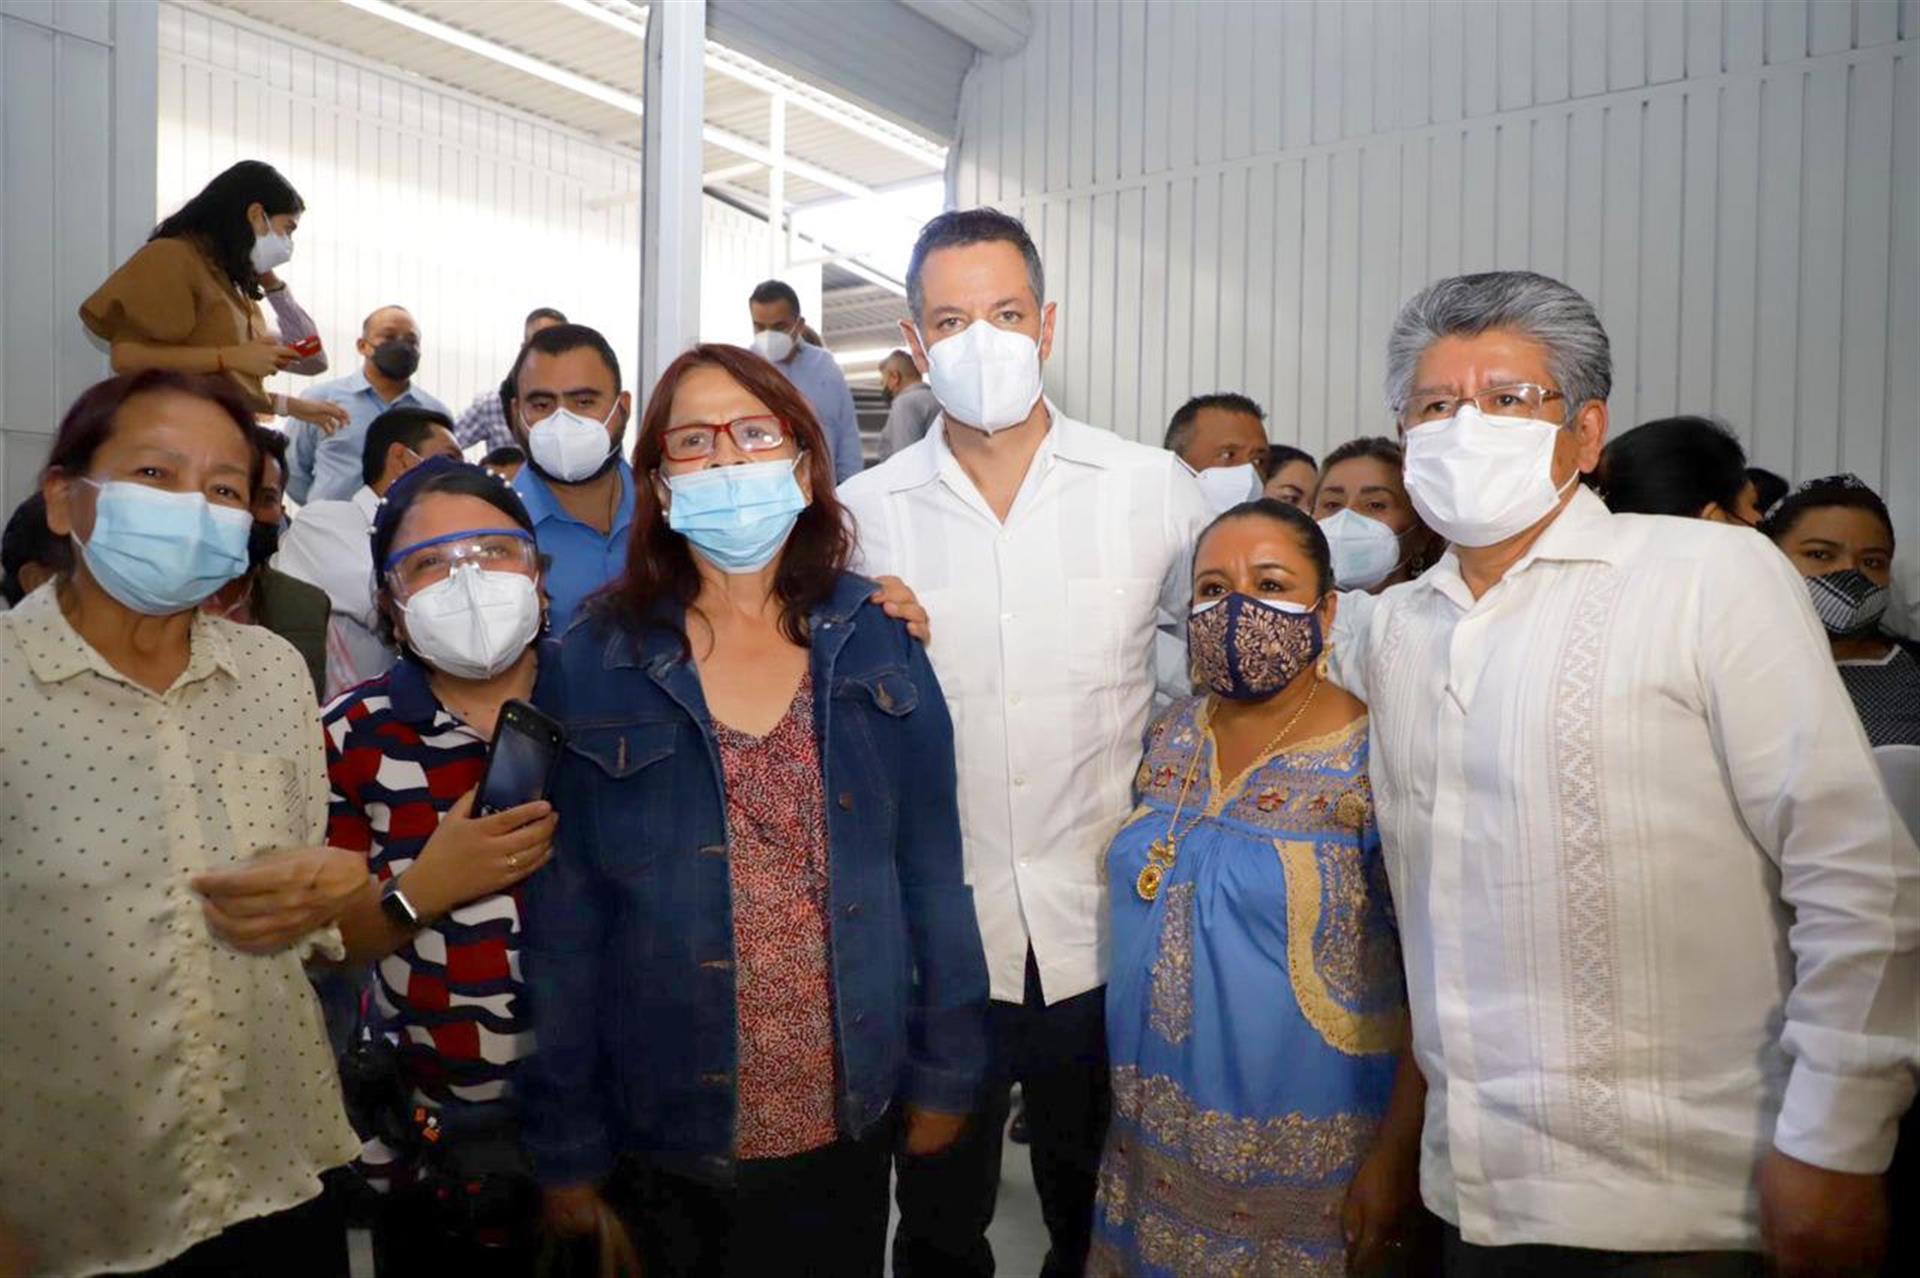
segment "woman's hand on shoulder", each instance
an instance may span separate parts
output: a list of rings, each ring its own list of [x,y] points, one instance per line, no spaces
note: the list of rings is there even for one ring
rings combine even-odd
[[[336,922],[354,898],[365,889],[369,876],[365,855],[345,849],[317,847],[270,852],[235,867],[193,875],[189,885],[200,897],[209,929],[217,939],[244,953],[264,955],[287,949],[309,934]]]

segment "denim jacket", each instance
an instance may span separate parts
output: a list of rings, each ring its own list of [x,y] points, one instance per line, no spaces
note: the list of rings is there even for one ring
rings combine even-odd
[[[722,769],[700,680],[675,631],[656,626],[638,632],[591,615],[575,624],[541,674],[536,699],[569,733],[551,794],[559,819],[553,860],[524,885],[524,961],[539,1043],[518,1076],[523,1138],[539,1180],[550,1185],[598,1182],[621,1154],[637,1154],[684,1174],[719,1182],[732,1178],[737,1041],[732,908]],[[848,573],[811,616],[811,661],[829,840],[828,922],[841,1134],[864,1135],[898,1102],[951,1113],[972,1110],[986,1069],[987,977],[971,892],[964,882],[951,720],[923,647],[868,600],[874,584]]]

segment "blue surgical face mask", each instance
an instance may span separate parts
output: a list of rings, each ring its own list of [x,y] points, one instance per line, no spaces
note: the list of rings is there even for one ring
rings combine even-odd
[[[216,506],[198,492],[172,492],[130,482],[82,480],[98,490],[93,529],[86,542],[74,541],[89,573],[108,594],[128,608],[147,615],[166,615],[192,609],[249,568],[248,543],[254,520],[248,509]]]
[[[671,493],[668,525],[687,539],[703,557],[729,574],[743,574],[760,570],[779,553],[807,502],[794,475],[801,458],[785,464],[774,461],[715,467],[663,477]]]

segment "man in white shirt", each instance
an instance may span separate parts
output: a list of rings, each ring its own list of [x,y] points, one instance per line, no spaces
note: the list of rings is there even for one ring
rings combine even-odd
[[[1191,546],[1207,511],[1193,474],[1173,456],[1064,417],[1041,396],[1041,366],[1051,348],[1054,320],[1035,246],[1017,219],[982,209],[940,215],[923,229],[909,265],[907,343],[944,409],[924,438],[839,490],[855,521],[862,571],[905,578],[932,618],[931,657],[954,716],[964,850],[991,974],[994,1068],[987,1092],[960,1143],[934,1160],[900,1160],[896,1274],[992,1273],[985,1231],[992,1218],[1010,1085],[1023,1085],[1034,1171],[1052,1244],[1044,1275],[1078,1275],[1084,1269],[1108,1094],[1103,1009],[1107,971],[1104,848],[1132,807],[1131,788],[1154,687],[1150,666],[1157,606],[1188,606]]]
[[[1763,1248],[1784,1275],[1870,1272],[1888,1220],[1880,1181],[1914,1088],[1920,857],[1883,795],[1868,748],[1798,574],[1754,531],[1697,520],[1611,514],[1578,480],[1596,465],[1608,426],[1610,348],[1593,308],[1567,286],[1525,271],[1439,280],[1405,306],[1389,340],[1388,391],[1406,441],[1406,487],[1424,521],[1453,544],[1432,571],[1383,595],[1356,649],[1336,656],[1337,676],[1370,704],[1374,792],[1406,960],[1416,1057],[1428,1085],[1421,1177],[1425,1202],[1449,1223],[1448,1274],[1761,1274]]]
[[[461,455],[448,415],[434,410],[410,406],[386,410],[367,427],[362,460],[363,486],[347,500],[317,501],[302,507],[283,537],[272,567],[326,591],[332,607],[328,626],[325,700],[382,673],[393,663],[395,652],[381,636],[369,536],[375,511],[391,484],[427,457],[442,456],[458,461]]]

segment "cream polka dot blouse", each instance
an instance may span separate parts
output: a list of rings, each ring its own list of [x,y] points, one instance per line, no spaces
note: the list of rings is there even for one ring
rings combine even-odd
[[[323,842],[327,793],[323,748],[307,670],[290,644],[262,629],[196,616],[187,670],[160,696],[121,677],[67,623],[49,584],[0,617],[0,1066],[0,1220],[37,1250],[44,1275],[154,1267],[236,1222],[291,1207],[319,1193],[318,1171],[345,1163],[360,1145],[345,1119],[317,1004],[296,953],[246,957],[210,936],[188,876],[263,851]]]

